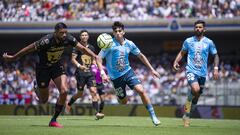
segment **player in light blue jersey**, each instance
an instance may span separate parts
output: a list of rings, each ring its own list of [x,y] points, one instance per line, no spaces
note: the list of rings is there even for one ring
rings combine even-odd
[[[154,76],[159,78],[160,76],[158,72],[153,69],[153,68],[145,56],[132,41],[129,40],[124,37],[125,32],[124,30],[124,26],[120,21],[119,23],[118,21],[113,23],[112,27],[113,31],[113,35],[114,35],[112,47],[108,48],[104,50],[101,50],[98,56],[101,58],[105,58],[106,59],[106,63],[107,71],[113,84],[118,98],[120,103],[125,104],[127,104],[128,98],[127,100],[126,90],[125,88],[127,84],[131,89],[137,90],[136,91],[140,96],[144,105],[145,105],[151,117],[153,124],[157,126],[161,123],[160,122],[156,116],[153,107],[149,98],[142,85],[140,80],[139,80],[130,66],[128,58],[130,53],[134,54],[135,55],[149,68],[151,72]],[[108,79],[103,70],[99,67],[101,71],[102,77],[104,81],[107,81]]]
[[[189,118],[190,118],[190,114],[194,109],[195,108],[199,98],[203,91],[203,90],[205,83],[207,72],[207,66],[209,53],[210,54],[214,56],[214,70],[213,75],[214,79],[218,79],[218,72],[219,56],[218,56],[216,48],[212,40],[204,36],[205,28],[205,22],[201,20],[199,20],[194,23],[194,27],[195,36],[186,39],[183,44],[181,51],[178,54],[174,62],[173,67],[175,70],[179,70],[180,64],[179,66],[179,61],[187,54],[186,76],[189,86],[190,84],[191,89],[188,94],[188,97],[184,107],[184,116],[183,114],[184,127],[189,127],[190,123]]]

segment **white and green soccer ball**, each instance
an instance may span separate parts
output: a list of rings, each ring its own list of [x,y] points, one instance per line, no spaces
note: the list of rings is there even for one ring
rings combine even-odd
[[[112,36],[106,33],[103,33],[99,35],[97,39],[97,44],[100,49],[106,49],[111,47],[113,42]]]

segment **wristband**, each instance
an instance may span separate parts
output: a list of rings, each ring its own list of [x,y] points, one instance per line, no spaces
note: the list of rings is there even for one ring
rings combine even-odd
[[[105,75],[105,71],[103,70],[101,70],[100,73],[101,76]]]
[[[218,70],[219,68],[218,67],[214,67],[214,70]]]
[[[78,62],[77,67],[77,68],[81,68],[79,67],[81,66]]]

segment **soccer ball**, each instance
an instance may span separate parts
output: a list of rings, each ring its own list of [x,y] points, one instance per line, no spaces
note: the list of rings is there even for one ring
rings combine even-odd
[[[99,35],[97,39],[97,44],[100,49],[104,49],[109,48],[112,46],[113,41],[112,36],[106,33],[103,33]]]

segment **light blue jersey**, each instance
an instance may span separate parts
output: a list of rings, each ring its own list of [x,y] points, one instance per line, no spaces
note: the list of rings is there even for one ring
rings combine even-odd
[[[203,77],[206,77],[207,73],[207,67],[208,57],[209,53],[213,55],[218,53],[217,52],[215,45],[212,40],[211,40],[206,37],[203,37],[199,42],[198,39],[194,36],[189,38],[188,38],[184,41],[183,45],[182,50],[183,51],[188,53],[187,59],[186,72],[190,72]]]
[[[129,63],[129,59],[128,58],[130,53],[136,55],[140,54],[140,51],[136,45],[131,41],[125,38],[124,45],[120,45],[120,44],[114,37],[112,47],[100,51],[98,55],[102,58],[105,58],[106,60],[106,67],[111,80],[113,80],[123,75],[128,72],[131,68]]]

